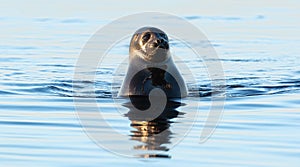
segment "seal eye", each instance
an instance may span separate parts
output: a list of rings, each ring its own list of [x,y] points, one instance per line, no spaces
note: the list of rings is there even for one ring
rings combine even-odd
[[[160,36],[166,40],[168,40],[168,38],[166,34],[162,33],[160,33]]]
[[[151,36],[151,34],[149,33],[145,33],[145,34],[142,38],[143,43],[147,42],[150,38]]]

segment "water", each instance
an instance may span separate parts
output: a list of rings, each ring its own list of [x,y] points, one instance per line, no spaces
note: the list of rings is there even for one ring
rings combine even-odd
[[[105,67],[97,69],[95,83],[88,81],[77,81],[73,79],[74,70],[78,56],[85,43],[98,28],[110,22],[112,17],[122,16],[121,12],[112,12],[108,10],[98,11],[111,16],[96,18],[94,8],[90,6],[91,11],[85,13],[85,17],[56,16],[50,17],[34,17],[34,10],[23,15],[4,13],[1,18],[0,65],[0,126],[0,166],[71,166],[125,166],[141,165],[148,166],[158,165],[169,166],[181,166],[187,164],[194,166],[298,166],[300,159],[300,129],[299,96],[300,89],[299,48],[299,24],[296,20],[299,13],[294,3],[272,4],[265,8],[258,3],[248,4],[236,13],[222,15],[222,9],[217,8],[215,13],[203,10],[203,14],[191,6],[191,13],[178,11],[180,15],[204,31],[216,50],[222,62],[226,79],[226,102],[220,123],[212,136],[204,143],[200,143],[200,134],[208,114],[211,102],[212,91],[209,79],[202,62],[193,62],[190,51],[174,38],[171,42],[173,53],[189,65],[191,71],[197,74],[195,83],[188,79],[190,95],[181,101],[186,105],[176,108],[178,116],[170,116],[169,121],[146,125],[136,124],[125,114],[130,110],[125,105],[127,99],[117,99],[117,105],[110,99],[120,87],[126,64],[117,69],[115,64],[126,58],[129,38],[124,39],[113,47],[109,54],[115,57],[107,62]],[[113,129],[127,136],[126,141],[117,138],[109,143],[121,147],[129,142],[135,150],[147,148],[140,156],[145,158],[130,158],[119,156],[96,145],[85,133],[75,110],[73,87],[81,91],[76,93],[77,97],[85,103],[94,97],[92,91],[96,87],[95,95],[98,105],[103,106],[105,119]],[[168,129],[169,134],[163,138],[140,137],[143,130],[138,128],[163,128]],[[178,132],[192,126],[188,134],[181,140],[183,135]],[[190,121],[189,116],[198,114],[195,122]],[[114,111],[115,105],[121,108],[119,112]],[[116,71],[120,72],[119,76],[111,77]],[[224,3],[224,8],[230,9],[229,5]],[[184,77],[188,78],[188,73],[183,73]],[[52,10],[45,9],[46,14]],[[113,82],[113,90],[109,89]],[[206,6],[213,5],[207,2]],[[156,157],[146,158],[151,155]]]

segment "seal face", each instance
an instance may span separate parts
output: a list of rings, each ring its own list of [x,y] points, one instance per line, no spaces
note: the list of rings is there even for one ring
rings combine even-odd
[[[137,55],[141,58],[148,61],[153,62],[161,62],[167,59],[168,54],[167,53],[169,50],[169,42],[168,37],[162,30],[152,27],[144,27],[135,32],[135,33],[132,38],[130,44],[130,49],[129,51],[131,56],[133,56]]]
[[[153,27],[143,27],[136,31],[131,39],[129,51],[129,65],[125,79],[123,83],[119,96],[148,96],[152,89],[159,88],[163,90],[168,98],[178,98],[187,96],[187,91],[185,83],[182,77],[176,67],[172,59],[169,48],[169,40],[167,35],[161,30],[157,28]]]

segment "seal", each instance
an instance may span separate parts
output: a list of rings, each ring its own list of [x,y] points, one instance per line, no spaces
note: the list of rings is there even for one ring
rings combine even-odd
[[[144,27],[137,30],[133,35],[131,39],[129,50],[129,64],[125,78],[122,84],[119,96],[149,96],[152,89],[158,88],[162,89],[165,93],[168,98],[179,98],[187,96],[187,90],[186,85],[176,66],[173,61],[172,57],[170,53],[169,41],[168,37],[165,32],[157,28],[153,27]]]

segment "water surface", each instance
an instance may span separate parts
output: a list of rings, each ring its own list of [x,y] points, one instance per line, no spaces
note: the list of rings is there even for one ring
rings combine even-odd
[[[171,49],[196,75],[196,83],[188,80],[189,97],[182,99],[183,106],[178,106],[175,110],[175,115],[169,115],[167,120],[146,124],[134,121],[127,115],[130,108],[124,106],[126,99],[119,99],[117,104],[122,109],[118,112],[114,112],[115,103],[110,99],[121,86],[121,80],[125,72],[119,73],[119,77],[111,78],[117,70],[116,63],[128,56],[128,38],[115,45],[110,53],[114,58],[96,71],[97,76],[95,82],[73,79],[74,70],[78,56],[85,43],[96,30],[111,20],[91,17],[30,17],[21,16],[1,17],[0,68],[0,126],[0,156],[1,166],[80,166],[124,166],[145,165],[182,166],[186,164],[193,166],[298,166],[300,154],[300,115],[299,110],[300,98],[299,23],[290,19],[299,14],[292,5],[286,5],[281,8],[271,7],[266,9],[257,4],[254,9],[265,12],[255,12],[245,11],[235,15],[189,13],[180,15],[198,27],[203,29],[217,52],[224,69],[226,80],[226,100],[222,119],[214,133],[206,143],[200,143],[200,134],[210,109],[212,89],[209,77],[202,62],[191,60],[191,51],[176,39],[171,40]],[[74,90],[82,90],[75,95],[86,102],[93,97],[91,93],[95,85],[97,103],[105,108],[105,118],[111,127],[128,137],[127,141],[132,142],[132,149],[143,150],[142,158],[129,158],[117,155],[98,146],[86,135],[78,119],[74,104]],[[169,134],[163,138],[158,138],[142,135],[150,132],[144,129],[153,128],[157,130],[166,129]],[[180,129],[192,126],[187,135],[181,140]],[[187,119],[189,114],[198,114],[194,123]],[[122,147],[124,141],[116,139],[111,143]],[[183,73],[187,79],[189,74]]]

